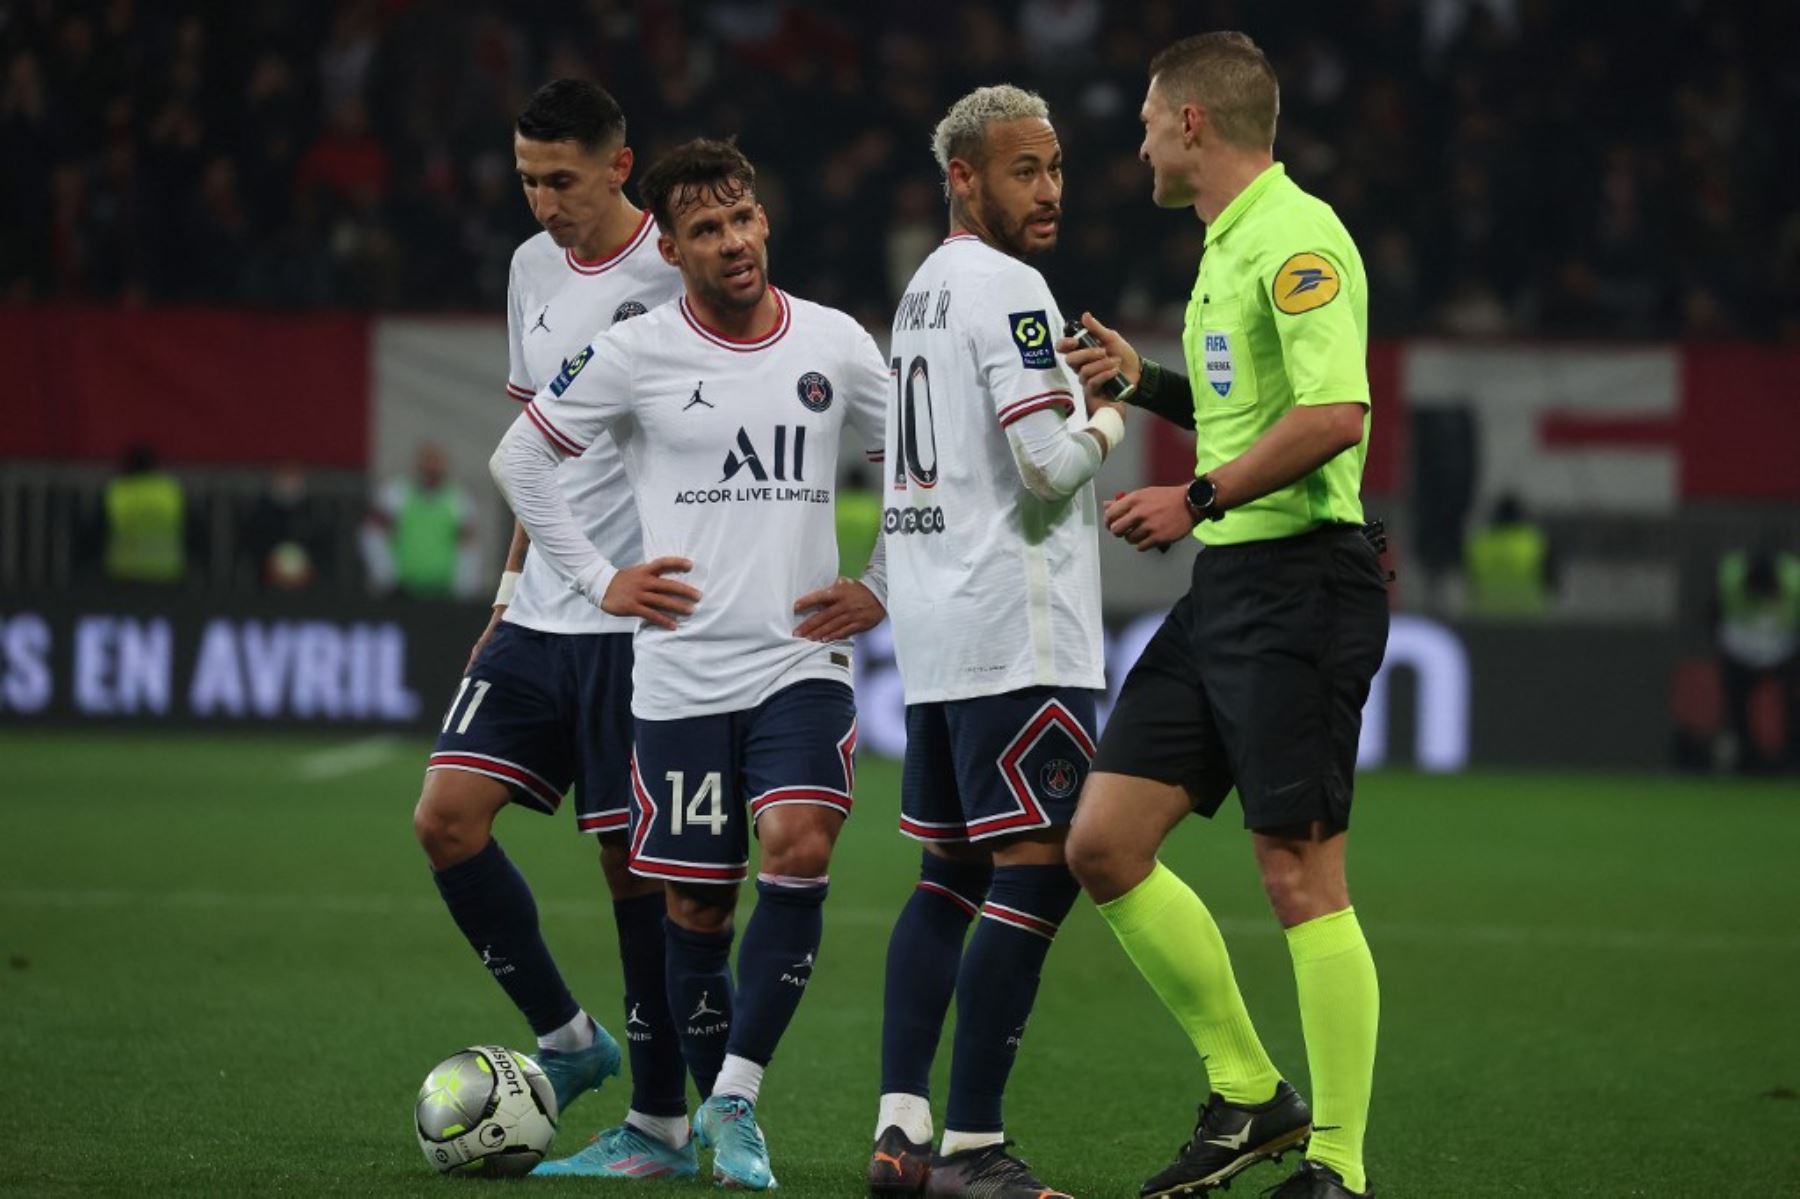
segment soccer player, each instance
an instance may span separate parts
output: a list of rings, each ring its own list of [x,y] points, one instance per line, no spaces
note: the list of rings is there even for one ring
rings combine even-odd
[[[1286,1199],[1342,1199],[1369,1194],[1362,1153],[1376,1042],[1378,991],[1374,962],[1349,899],[1344,862],[1362,706],[1385,649],[1389,613],[1384,573],[1363,524],[1359,491],[1368,438],[1367,285],[1358,250],[1331,208],[1300,190],[1273,159],[1278,83],[1262,52],[1241,33],[1210,33],[1179,41],[1152,59],[1140,156],[1151,166],[1156,205],[1192,208],[1206,225],[1205,250],[1182,333],[1187,375],[1145,360],[1119,335],[1084,316],[1102,349],[1063,344],[1086,385],[1120,371],[1138,387],[1130,400],[1198,433],[1196,477],[1189,485],[1144,488],[1106,506],[1107,528],[1142,550],[1193,535],[1200,540],[1189,594],[1177,603],[1126,679],[1102,740],[1069,840],[1069,861],[1109,926],[1202,1055],[1212,1091],[1178,1160],[1144,1184],[1143,1196],[1195,1195],[1224,1185],[1242,1169],[1310,1140],[1302,1167],[1271,1193]],[[1156,859],[1160,844],[1191,810],[1210,817],[1235,785],[1266,891],[1286,937],[1295,973],[1316,1116],[1276,1071],[1253,1028],[1216,923],[1195,893]]]
[[[1124,437],[1117,404],[1077,411],[1077,383],[1053,353],[1062,316],[1041,275],[1025,261],[1056,245],[1063,185],[1062,151],[1041,97],[1004,84],[977,89],[954,104],[932,139],[950,205],[950,233],[909,282],[893,325],[893,390],[888,414],[885,531],[889,549],[890,611],[907,706],[901,830],[922,842],[921,877],[893,928],[887,961],[882,1088],[869,1181],[872,1193],[1033,1199],[1057,1194],[1005,1149],[1001,1102],[1050,944],[1080,890],[1064,862],[1063,843],[1094,750],[1095,691],[1104,686],[1094,472]],[[958,1011],[943,1141],[934,1158],[927,1081],[952,993]]]
[[[697,1174],[688,1128],[684,1068],[665,990],[662,891],[625,868],[630,738],[631,618],[608,615],[573,593],[517,529],[490,623],[477,644],[430,759],[414,825],[453,918],[538,1036],[540,1062],[553,1082],[561,1110],[619,1069],[619,1045],[575,1002],[541,936],[532,892],[491,834],[495,816],[508,803],[553,813],[574,782],[578,830],[598,835],[602,868],[613,899],[624,978],[625,1033],[632,1062],[632,1106],[624,1123],[602,1134],[571,1164],[601,1175]],[[513,151],[526,198],[544,231],[519,246],[512,263],[508,300],[509,397],[527,400],[599,329],[658,306],[679,293],[679,275],[655,252],[649,219],[621,191],[634,163],[622,114],[612,97],[596,84],[566,78],[547,84],[531,98],[517,120]],[[623,559],[639,556],[638,519],[616,448],[602,437],[558,478],[587,535]]]
[[[641,191],[657,222],[659,253],[682,272],[684,297],[601,334],[538,393],[496,449],[492,472],[534,540],[582,596],[613,613],[641,618],[635,641],[630,869],[668,885],[668,987],[690,1071],[711,1093],[695,1118],[696,1138],[714,1151],[715,1180],[757,1191],[776,1185],[755,1108],[764,1072],[808,985],[820,943],[831,851],[851,804],[855,726],[849,638],[883,619],[881,562],[859,582],[837,579],[833,503],[840,429],[850,420],[878,461],[890,374],[870,336],[845,314],[784,294],[767,280],[767,220],[756,198],[754,168],[734,144],[699,139],[672,150],[647,171]],[[556,465],[609,431],[619,443],[643,523],[646,563],[623,566],[582,535],[555,480]],[[761,840],[756,906],[742,937],[735,988],[728,965],[738,887],[747,878],[750,832]]]

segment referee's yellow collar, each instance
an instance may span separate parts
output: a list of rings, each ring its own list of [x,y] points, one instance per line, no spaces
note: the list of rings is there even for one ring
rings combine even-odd
[[[1285,165],[1276,161],[1256,177],[1230,203],[1214,222],[1207,227],[1204,245],[1209,247],[1220,237],[1279,180],[1285,178]]]

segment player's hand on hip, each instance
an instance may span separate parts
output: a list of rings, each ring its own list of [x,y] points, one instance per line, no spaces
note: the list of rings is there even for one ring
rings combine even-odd
[[[795,613],[812,612],[795,630],[795,636],[822,642],[842,640],[873,628],[886,617],[885,607],[861,581],[841,577],[829,586],[801,596],[795,605]]]
[[[616,616],[635,617],[662,628],[672,630],[676,629],[676,618],[691,614],[702,593],[690,585],[668,576],[689,571],[694,567],[691,559],[663,557],[618,571],[608,586],[600,604],[603,611]]]
[[[1116,374],[1122,374],[1135,387],[1141,379],[1142,356],[1116,331],[1102,324],[1090,313],[1084,312],[1081,319],[1083,324],[1100,344],[1100,349],[1084,348],[1073,338],[1062,338],[1056,344],[1057,349],[1080,378],[1090,415],[1109,398],[1100,389],[1101,384]]]
[[[465,669],[465,675],[472,671],[474,664],[491,639],[502,620],[507,609],[507,605],[494,605],[489,621],[471,651]]]
[[[1126,540],[1140,551],[1167,546],[1189,535],[1195,525],[1186,501],[1186,488],[1182,485],[1147,487],[1128,493],[1106,503],[1103,514],[1110,533]]]

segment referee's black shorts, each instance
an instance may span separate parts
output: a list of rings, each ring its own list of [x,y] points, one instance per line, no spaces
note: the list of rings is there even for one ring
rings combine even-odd
[[[1092,769],[1181,785],[1197,813],[1211,817],[1235,785],[1248,829],[1275,829],[1321,821],[1333,828],[1348,828],[1362,707],[1385,650],[1388,628],[1387,579],[1376,552],[1357,526],[1329,525],[1292,538],[1205,548],[1196,555],[1190,592],[1176,604],[1127,677],[1101,738]]]

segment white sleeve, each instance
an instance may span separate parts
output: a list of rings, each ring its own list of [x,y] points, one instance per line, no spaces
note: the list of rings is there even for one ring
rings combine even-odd
[[[1012,264],[985,280],[977,309],[964,319],[982,384],[994,406],[996,416],[1003,428],[1037,411],[1056,410],[1066,416],[1076,412],[1078,388],[1055,353],[1059,315],[1046,285],[1036,271],[1022,264]]]
[[[626,417],[631,409],[632,394],[629,343],[623,334],[630,322],[597,336],[592,343],[564,360],[560,372],[526,405],[525,416],[552,446],[567,456],[576,457],[610,426]]]
[[[1077,410],[1075,384],[1053,349],[1060,332],[1060,314],[1042,278],[1035,271],[1021,265],[998,272],[983,286],[980,309],[972,315],[968,331],[984,389],[994,406],[997,421],[1005,431],[1022,483],[1034,496],[1047,501],[1066,499],[1092,478],[1106,455],[1099,441],[1069,419]]]
[[[860,581],[886,609],[887,605],[887,566],[885,544],[885,531],[878,531],[876,542]]]
[[[522,301],[519,288],[516,254],[509,275],[507,306],[508,338],[508,373],[505,392],[510,399],[521,402],[529,401],[537,389],[532,386],[525,364],[523,349],[523,315],[519,307]]]
[[[525,415],[519,416],[509,428],[489,462],[490,471],[514,513],[530,536],[533,552],[544,555],[561,575],[570,580],[571,587],[597,606],[618,570],[583,533],[554,474],[562,458],[562,451]]]
[[[1067,498],[1092,479],[1106,456],[1101,443],[1058,412],[1038,408],[1006,425],[1006,433],[1021,480],[1032,494],[1046,501],[1058,501]]]
[[[630,412],[631,380],[628,349],[620,337],[605,334],[565,361],[561,371],[529,404],[509,429],[490,461],[490,472],[530,537],[534,550],[543,554],[579,593],[598,605],[618,568],[603,557],[581,530],[553,473],[563,456],[579,456],[593,439]]]
[[[860,436],[865,460],[876,467],[879,481],[881,464],[885,461],[886,420],[890,397],[895,384],[894,369],[870,335],[858,326],[856,348],[849,367],[850,379],[847,414],[848,423]]]

